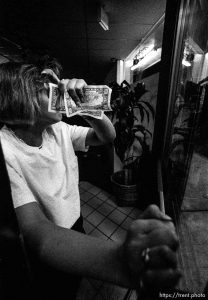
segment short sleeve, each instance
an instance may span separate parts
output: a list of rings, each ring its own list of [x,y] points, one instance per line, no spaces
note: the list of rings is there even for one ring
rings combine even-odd
[[[14,168],[7,164],[7,169],[10,181],[11,190],[12,192],[12,196],[14,208],[16,208],[25,204],[27,204],[33,202],[37,202],[33,195],[24,179]]]
[[[64,137],[70,137],[73,147],[75,151],[87,151],[89,147],[90,146],[86,146],[86,137],[90,127],[86,127],[74,125],[70,125],[63,122],[59,122],[59,126],[62,126],[59,128],[61,128],[64,139],[66,138]]]

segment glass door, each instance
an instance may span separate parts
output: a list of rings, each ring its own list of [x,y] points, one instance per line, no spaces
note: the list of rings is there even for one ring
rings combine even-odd
[[[158,117],[155,123],[155,138],[153,142],[154,154],[161,160],[165,205],[166,212],[174,217],[180,244],[178,255],[179,266],[183,273],[180,288],[195,293],[203,292],[204,288],[208,281],[208,258],[207,254],[208,244],[208,146],[208,21],[208,0],[172,0],[168,2],[164,29],[163,50],[161,63],[162,68],[160,76],[156,113]],[[173,13],[174,7],[179,4]]]
[[[208,206],[208,120],[208,57],[208,44],[207,40],[208,18],[208,5],[206,0],[194,0],[192,1],[181,1],[175,39],[175,46],[174,50],[168,103],[166,129],[165,127],[163,150],[163,165],[166,177],[166,198],[181,208],[185,207],[189,209],[193,209]]]

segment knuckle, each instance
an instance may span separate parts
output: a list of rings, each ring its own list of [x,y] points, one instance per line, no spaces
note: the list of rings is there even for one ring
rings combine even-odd
[[[80,90],[81,90],[85,87],[83,86],[86,86],[86,82],[84,80],[80,79],[76,82],[75,89]]]
[[[168,246],[167,245],[163,245],[161,246],[160,246],[159,250],[162,255],[165,255],[169,253],[170,251]]]
[[[68,79],[62,79],[60,82],[61,84],[66,85],[71,81]]]
[[[78,79],[79,84],[80,83],[84,83],[84,80],[82,79]]]
[[[132,222],[129,227],[129,231],[132,232],[136,232],[138,229],[138,222],[139,221],[136,220],[132,221]]]
[[[74,92],[74,88],[73,87],[69,85],[67,88],[69,90],[67,91]]]
[[[173,231],[171,228],[166,228],[167,235],[169,235],[174,242],[178,242],[178,237],[174,229]]]
[[[168,236],[173,236],[174,234],[174,233],[170,227],[168,226],[169,227],[165,226],[163,226],[158,230],[164,233],[165,234],[170,235]]]
[[[83,80],[81,81],[82,85],[83,88],[87,86],[87,84],[85,80]]]
[[[158,208],[155,204],[151,204],[147,209],[147,210],[150,214],[154,214],[158,209]]]
[[[166,236],[169,240],[172,245],[178,246],[179,242],[178,236],[177,236],[176,232],[173,232],[170,228],[166,228],[162,231],[161,229],[161,236],[163,233],[165,237]]]

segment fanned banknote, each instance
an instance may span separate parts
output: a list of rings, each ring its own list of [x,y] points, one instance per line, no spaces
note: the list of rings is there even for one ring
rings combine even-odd
[[[49,105],[48,110],[51,112],[56,112],[58,111],[64,114],[68,117],[71,117],[78,114],[83,115],[90,116],[98,119],[102,119],[104,111],[110,111],[111,109],[110,103],[111,93],[112,90],[107,86],[103,85],[91,85],[87,86],[83,89],[84,97],[84,103],[82,103],[78,107],[66,91],[63,96],[60,93],[57,85],[49,83],[50,90],[49,97]]]

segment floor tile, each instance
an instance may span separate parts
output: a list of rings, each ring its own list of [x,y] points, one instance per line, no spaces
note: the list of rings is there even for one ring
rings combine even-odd
[[[130,212],[129,216],[135,219],[140,215],[142,211],[136,208],[135,208]]]
[[[109,198],[115,203],[117,203],[116,197],[112,194],[111,193]]]
[[[80,200],[81,208],[84,204],[85,206],[86,201],[85,203],[81,198]]]
[[[103,204],[103,201],[96,196],[94,196],[94,197],[88,200],[87,204],[91,206],[96,209],[98,207]]]
[[[97,210],[98,211],[102,214],[107,217],[115,208],[114,207],[110,205],[105,202],[105,203],[98,207]]]
[[[81,212],[84,218],[85,217],[86,217],[91,214],[94,210],[93,208],[86,204],[84,204],[81,208]]]
[[[101,191],[98,195],[97,193],[97,197],[100,198],[100,199],[105,201],[106,200],[110,197],[110,194],[104,191]]]
[[[112,207],[117,208],[117,206],[115,202],[110,198],[105,201],[105,202],[112,206]]]
[[[83,225],[84,229],[86,233],[86,234],[90,234],[91,231],[95,229],[95,228],[92,224],[85,220],[84,219]]]
[[[102,232],[96,228],[96,229],[93,230],[90,234],[90,236],[92,236],[100,238],[106,240],[108,240],[108,236],[107,236]]]
[[[111,212],[108,216],[108,220],[109,219],[119,225],[120,224],[125,220],[127,216],[121,212],[117,209],[115,209],[115,210]]]
[[[87,217],[87,221],[91,223],[92,225],[96,226],[102,222],[105,218],[105,216],[104,216],[100,213],[98,211],[94,211]]]
[[[84,192],[80,195],[80,199],[85,202],[86,202],[91,198],[94,196],[94,195],[86,191]]]
[[[116,230],[117,227],[118,229],[118,225],[111,221],[107,219],[106,219],[101,223],[99,224],[98,229],[102,232],[109,237],[113,234],[112,233]]]
[[[129,290],[129,300],[137,300],[138,298],[136,290]]]
[[[94,186],[90,183],[86,181],[81,181],[79,184],[79,185],[82,189],[87,190],[93,187]]]
[[[134,218],[136,218],[138,212],[132,207],[118,207],[113,196],[106,192],[84,181],[80,188],[81,197],[82,213],[84,217],[84,227],[87,234],[101,239],[115,241],[120,241],[125,239],[127,230]],[[82,286],[77,300],[123,300],[127,294],[128,290],[114,285],[110,285],[106,282],[98,281],[86,278]],[[131,292],[129,296],[129,300],[137,300],[136,294]]]
[[[126,237],[127,231],[121,228],[118,228],[111,236],[110,238],[115,241],[124,241]]]
[[[123,213],[127,215],[129,215],[132,211],[134,208],[132,207],[122,207],[118,206],[117,209]]]
[[[128,217],[124,220],[123,224],[122,222],[120,226],[125,229],[128,230],[129,228],[129,227],[134,219],[130,218],[132,217]]]
[[[135,217],[134,207],[118,207],[115,201],[115,197],[93,185],[87,182],[82,182],[80,188],[82,211],[84,219],[84,227],[87,234],[105,240],[120,241],[125,239],[127,229]],[[128,290],[114,285],[110,285],[106,282],[98,281],[86,278],[82,284],[77,300],[123,300],[127,294]],[[129,300],[137,300],[135,294],[131,293]],[[131,211],[134,211],[130,216]]]
[[[93,186],[87,190],[94,195],[96,195],[101,192],[101,189],[95,186]]]
[[[81,187],[79,187],[79,191],[80,195],[84,192],[86,192],[84,191],[86,190]]]

